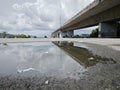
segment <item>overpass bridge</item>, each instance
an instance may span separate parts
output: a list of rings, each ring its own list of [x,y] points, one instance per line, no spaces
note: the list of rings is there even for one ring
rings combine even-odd
[[[99,37],[103,37],[110,38],[108,37],[114,38],[120,36],[120,0],[94,0],[94,2],[93,2],[81,11],[67,22],[62,26],[59,28],[54,32],[53,32],[51,36],[54,37],[61,38],[66,36],[71,37],[74,35],[74,30],[85,28],[93,26],[99,25]]]

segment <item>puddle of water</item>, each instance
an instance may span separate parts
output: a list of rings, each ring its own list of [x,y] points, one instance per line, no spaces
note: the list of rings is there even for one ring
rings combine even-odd
[[[99,56],[93,54],[93,52],[89,52],[90,48],[87,44],[80,43],[64,42],[52,42],[54,43],[48,42],[38,42],[34,43],[21,43],[1,44],[0,47],[0,90],[39,90],[53,90],[53,88],[56,90],[88,90],[90,86],[92,90],[94,89],[97,90],[99,86],[101,90],[102,90],[106,89],[106,85],[108,86],[112,86],[113,90],[117,90],[114,88],[119,88],[120,71],[119,68],[120,66],[118,62],[119,60],[116,62],[112,59],[103,58]],[[102,50],[106,47],[100,47],[101,48],[98,50]],[[95,49],[97,46],[97,49],[100,46],[95,45]],[[109,51],[110,50],[105,49],[108,53]],[[101,53],[105,54],[104,52]]]
[[[75,60],[65,53],[60,49],[52,43],[48,42],[39,42],[37,43],[20,43],[4,44],[6,46],[0,46],[0,73],[3,74],[11,74],[27,75],[37,75],[50,77],[63,78],[69,78],[67,77],[74,78],[78,78],[83,75],[81,74],[87,70],[84,66],[83,66],[76,62]]]
[[[0,73],[10,75],[8,74],[17,75],[25,75],[27,76],[36,75],[49,77],[62,78],[71,78],[78,79],[83,76],[83,73],[88,70],[88,67],[94,66],[98,63],[104,63],[109,61],[110,62],[115,63],[114,61],[106,58],[102,58],[99,56],[94,55],[86,49],[89,48],[84,44],[80,43],[76,43],[68,42],[70,43],[64,42],[53,42],[55,43],[47,42],[37,42],[35,43],[20,43],[2,44],[0,47]]]

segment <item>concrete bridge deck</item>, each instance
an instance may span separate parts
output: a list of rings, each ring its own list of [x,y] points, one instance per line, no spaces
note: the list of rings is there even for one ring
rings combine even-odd
[[[96,0],[88,6],[77,14],[67,22],[61,27],[57,30],[61,30],[65,31],[69,30],[78,29],[82,28],[96,25],[100,23],[100,22],[104,22],[113,20],[120,19],[120,11],[119,13],[120,7],[120,0]]]
[[[120,37],[120,21],[119,23],[120,19],[120,0],[94,0],[94,2],[93,2],[84,9],[81,11],[68,21],[62,26],[55,31],[53,32],[51,36],[54,37],[62,37],[67,36],[71,37],[73,36],[73,31],[75,30],[84,28],[93,26],[98,25],[99,25],[99,29],[100,33],[99,32],[99,37],[112,38],[116,37]],[[70,32],[71,30],[72,32]]]

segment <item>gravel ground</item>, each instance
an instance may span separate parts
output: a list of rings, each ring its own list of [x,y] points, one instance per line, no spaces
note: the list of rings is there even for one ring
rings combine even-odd
[[[59,79],[52,77],[40,77],[42,78],[35,76],[37,77],[31,77],[11,76],[13,75],[5,76],[0,76],[0,90],[120,90],[120,65],[118,64],[113,64],[109,62],[102,62],[96,65],[97,66],[90,67],[88,71],[84,73],[84,77],[83,77],[79,80],[77,80],[69,78],[63,79]],[[48,83],[45,82],[48,81]]]

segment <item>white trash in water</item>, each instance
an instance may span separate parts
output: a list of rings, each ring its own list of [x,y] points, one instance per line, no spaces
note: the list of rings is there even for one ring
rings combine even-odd
[[[47,79],[45,82],[46,85],[50,83],[49,82]]]
[[[89,60],[93,60],[95,58],[91,57],[89,58],[87,59]]]
[[[19,73],[28,72],[26,71],[36,70],[33,68],[30,68],[26,69],[16,71]]]

